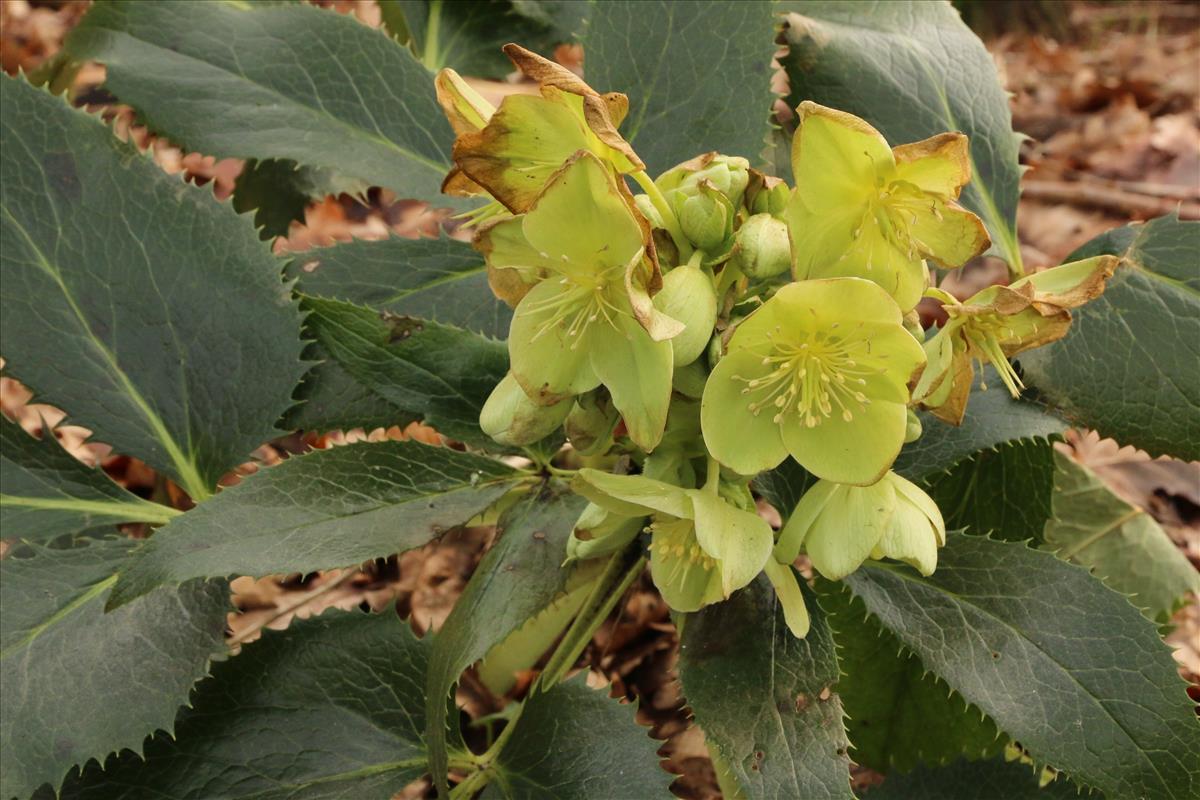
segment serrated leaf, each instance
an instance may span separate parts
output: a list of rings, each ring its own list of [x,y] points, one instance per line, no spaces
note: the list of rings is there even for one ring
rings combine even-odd
[[[319,362],[305,376],[295,394],[296,405],[284,416],[283,427],[311,431],[332,431],[362,428],[368,431],[393,426],[406,427],[410,422],[421,420],[421,415],[399,409],[353,377],[317,343],[313,341],[305,351],[306,358]]]
[[[1200,460],[1200,311],[1200,222],[1184,222],[1173,216],[1110,231],[1068,256],[1068,262],[1106,253],[1121,256],[1121,263],[1101,297],[1074,311],[1072,328],[1065,339],[1021,355],[1019,359],[1026,381],[1075,423],[1157,455],[1168,454],[1187,460]]]
[[[77,534],[94,527],[132,521],[164,523],[181,512],[174,509],[144,500],[114,483],[102,470],[86,466],[59,445],[52,431],[47,429],[40,440],[25,433],[20,426],[3,418],[0,422],[0,527],[5,537],[45,542],[66,534]]]
[[[927,491],[939,506],[948,529],[967,529],[970,533],[989,534],[994,538],[1017,542],[1042,539],[1042,530],[1051,514],[1051,495],[1054,482],[1054,449],[1050,439],[1032,438],[1002,443],[961,461],[946,473],[928,476]]]
[[[484,260],[469,244],[449,238],[411,239],[393,237],[382,241],[354,241],[298,254],[286,267],[287,274],[297,280],[300,291],[309,296],[345,301],[398,315],[415,317],[461,328],[497,339],[506,339],[513,312],[490,291]]]
[[[454,137],[435,100],[432,77],[403,46],[351,17],[302,4],[200,3],[105,3],[95,4],[68,37],[66,47],[75,59],[101,61],[106,67],[106,88],[138,111],[151,128],[187,149],[219,157],[289,159],[299,164],[331,169],[343,176],[392,189],[397,195],[452,204],[439,196],[441,181],[450,167],[449,150]]]
[[[1153,624],[1125,599],[1080,568],[1023,545],[952,532],[933,575],[925,578],[906,566],[869,563],[844,580],[877,619],[943,681],[984,712],[1037,759],[1069,774],[1078,783],[1099,789],[1109,796],[1169,800],[1184,800],[1200,794],[1200,728],[1168,648],[1162,643]]]
[[[2,79],[3,128],[0,185],[3,286],[0,325],[6,369],[35,391],[35,399],[68,410],[71,421],[93,430],[97,438],[171,476],[197,500],[204,498],[222,475],[277,432],[274,424],[291,403],[291,394],[302,373],[299,310],[279,276],[279,266],[247,220],[203,190],[165,174],[131,145],[119,142],[98,119],[73,110],[65,102],[17,79]]]
[[[717,749],[748,798],[853,798],[849,781],[849,764],[840,697],[832,689],[839,676],[831,631],[810,589],[801,582],[812,625],[805,640],[798,640],[790,633],[770,583],[762,576],[727,600],[687,616],[681,637],[679,671],[683,693],[710,746]]]
[[[586,79],[599,91],[619,91],[629,96],[630,109],[621,131],[647,165],[647,171],[653,176],[700,153],[712,150],[757,161],[771,127],[769,121],[775,97],[770,90],[771,63],[775,50],[773,4],[765,0],[744,0],[734,3],[711,0],[610,0],[592,5],[582,41],[587,54]]]
[[[296,621],[286,631],[270,631],[229,661],[215,666],[212,677],[199,685],[192,698],[192,708],[181,712],[173,738],[159,735],[146,745],[146,761],[126,753],[101,768],[92,767],[66,785],[63,795],[67,800],[139,800],[152,796],[194,800],[217,798],[253,800],[356,800],[392,797],[425,771],[421,682],[428,658],[428,640],[418,640],[394,613],[370,614],[329,610],[320,616]]]
[[[517,12],[511,3],[501,0],[486,2],[455,2],[451,0],[381,0],[381,7],[388,7],[388,16],[393,18],[397,11],[402,14],[410,42],[417,57],[426,68],[435,72],[443,67],[451,67],[463,74],[481,78],[502,79],[516,69],[500,49],[507,43],[514,42],[549,57],[557,43],[569,40],[569,33],[562,33],[550,25],[552,17],[538,18]]]
[[[920,767],[906,775],[889,775],[880,787],[866,791],[864,800],[998,800],[1103,800],[1098,794],[1081,793],[1065,778],[1061,777],[1043,788],[1039,787],[1038,770],[1025,764],[994,759],[974,762],[960,760],[944,767]]]
[[[544,484],[505,512],[497,527],[498,540],[486,554],[433,641],[429,670],[425,678],[427,730],[425,734],[430,750],[430,769],[436,779],[446,774],[446,700],[464,669],[485,656],[490,650],[564,592],[570,571],[562,566],[571,529],[586,503],[559,484]]]
[[[479,413],[490,392],[508,371],[508,356],[505,344],[464,330],[425,320],[379,312],[339,301],[306,298],[303,305],[310,313],[305,323],[320,345],[348,374],[400,409],[420,414],[425,422],[450,438],[494,449],[495,443],[479,429]]]
[[[945,763],[964,755],[973,759],[1000,754],[1006,744],[993,723],[929,673],[917,657],[902,650],[900,642],[866,614],[864,605],[836,583],[822,580],[818,582],[821,606],[827,613],[836,646],[840,672],[837,687],[847,718],[846,725],[854,761],[882,772],[907,772],[922,763]]]
[[[668,786],[672,777],[660,766],[656,751],[659,746],[635,720],[635,707],[608,697],[606,691],[589,689],[583,675],[528,698],[524,710],[492,767],[494,778],[481,798],[521,798],[525,800],[597,800],[601,798],[672,798]]]
[[[993,240],[993,252],[1018,269],[1022,265],[1016,233],[1016,216],[1019,188],[1018,137],[1013,133],[1009,105],[991,56],[949,2],[880,2],[865,8],[862,3],[833,0],[788,0],[777,7],[785,13],[784,37],[789,52],[781,60],[790,81],[789,107],[794,108],[803,100],[810,100],[864,117],[894,145],[915,142],[949,130],[968,134],[973,179],[965,188],[960,202],[984,219]]]
[[[1111,587],[1130,597],[1135,605],[1146,610],[1150,617],[1165,622],[1188,591],[1200,593],[1200,575],[1166,533],[1145,510],[1128,503],[1113,493],[1097,474],[1060,451],[1053,456],[1057,470],[1053,478],[1052,515],[1045,523],[1045,547],[1060,557],[1085,566]]]
[[[279,465],[259,472],[159,529],[122,572],[108,605],[117,608],[163,584],[174,584],[196,577],[221,577],[235,574],[259,576],[341,567],[419,547],[484,510],[524,475],[493,459],[410,441],[390,441],[338,447],[291,458]]]
[[[228,602],[225,584],[192,582],[180,588],[163,588],[113,613],[104,613],[104,598],[136,542],[111,538],[64,550],[28,545],[0,561],[0,686],[0,749],[5,767],[0,772],[0,797],[28,797],[45,782],[56,789],[72,767],[126,748],[140,752],[143,740],[157,729],[170,729],[178,708],[186,702],[192,685],[208,672],[210,660],[225,652],[223,636]]]

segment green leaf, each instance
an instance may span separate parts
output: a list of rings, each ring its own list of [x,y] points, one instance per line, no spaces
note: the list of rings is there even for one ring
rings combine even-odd
[[[847,744],[839,695],[831,691],[839,676],[831,631],[807,584],[801,583],[812,626],[804,641],[790,634],[770,583],[762,576],[727,600],[687,616],[681,638],[679,668],[681,687],[711,749],[715,747],[748,798],[853,798],[849,782]]]
[[[71,421],[90,429],[119,452],[137,457],[176,480],[195,500],[204,499],[220,477],[276,432],[275,422],[291,404],[291,394],[302,373],[300,315],[265,244],[259,240],[250,221],[214,200],[210,192],[163,173],[151,160],[115,138],[99,119],[73,110],[64,102],[16,78],[0,80],[4,152],[0,156],[0,262],[4,276],[0,320],[7,370],[35,391],[36,400],[68,410]]]
[[[440,781],[446,773],[446,700],[464,669],[485,656],[496,645],[565,592],[569,570],[562,566],[571,529],[586,503],[559,484],[545,484],[505,512],[497,527],[498,540],[484,557],[434,640],[425,686],[427,728],[425,734],[430,750],[431,773]]]
[[[103,600],[136,542],[119,539],[94,540],[74,549],[50,549],[28,544],[0,562],[0,600],[5,611],[0,619],[0,743],[5,768],[0,771],[0,797],[27,797],[46,782],[56,789],[72,767],[126,748],[141,752],[142,741],[157,729],[171,729],[177,709],[187,701],[190,688],[208,672],[210,660],[223,653],[227,593],[223,584],[193,582],[178,589],[163,588],[116,612],[104,613]]]
[[[329,610],[320,616],[297,621],[282,632],[267,631],[261,640],[247,645],[238,656],[215,666],[212,677],[197,686],[190,709],[181,712],[173,737],[157,736],[146,745],[145,761],[128,753],[67,783],[63,796],[69,800],[141,800],[150,796],[198,800],[217,798],[256,800],[356,800],[391,797],[425,772],[421,678],[428,662],[428,640],[418,640],[394,613],[370,614]]]
[[[25,433],[20,426],[5,419],[0,420],[0,528],[6,538],[21,538],[32,541],[48,541],[65,534],[76,534],[93,527],[131,521],[164,523],[181,513],[174,509],[144,500],[117,485],[101,470],[86,466],[59,445],[52,431],[46,430],[40,440]]]
[[[1024,545],[953,533],[940,554],[937,571],[927,579],[908,567],[871,563],[844,579],[874,617],[941,679],[982,711],[1037,759],[1069,774],[1077,783],[1098,789],[1111,796],[1182,800],[1200,794],[1200,728],[1172,658],[1153,625],[1125,599],[1080,568]]]
[[[1164,621],[1168,618],[1188,591],[1200,593],[1200,575],[1157,522],[1142,509],[1126,502],[1111,491],[1096,473],[1063,453],[1055,453],[1056,471],[1052,499],[1053,515],[1045,524],[1046,547],[1060,557],[1085,566],[1112,588],[1130,597],[1135,605],[1146,610],[1149,617]]]
[[[479,428],[479,414],[488,395],[508,371],[507,347],[502,343],[463,330],[420,319],[377,312],[340,301],[306,298],[303,305],[311,312],[306,323],[323,349],[350,375],[396,407],[421,415],[424,421],[448,437],[485,447],[496,446]]]
[[[635,707],[607,697],[607,692],[588,688],[583,675],[528,698],[522,713],[492,767],[495,777],[482,798],[520,798],[524,800],[598,800],[602,798],[672,798],[668,786],[672,777],[661,767],[656,753],[659,743],[649,738],[649,732],[635,722]]]
[[[1200,251],[1200,222],[1183,222],[1174,215],[1111,231],[1087,244],[1068,257],[1070,261],[1108,253],[1123,259],[1102,296],[1076,311],[1070,333],[1060,341],[1019,356],[1027,382],[1077,425],[1085,426],[1156,455],[1167,454],[1186,460],[1200,460],[1200,300],[1200,268],[1195,255]]]
[[[794,108],[804,99],[862,116],[880,131],[892,145],[915,142],[946,131],[959,131],[969,135],[973,178],[964,191],[960,201],[984,220],[993,240],[993,252],[1019,271],[1021,260],[1016,233],[1016,214],[1019,191],[1018,137],[1012,131],[1008,101],[990,54],[949,3],[919,2],[876,3],[865,9],[862,3],[831,0],[789,0],[778,7],[786,13],[784,35],[789,53],[781,60],[790,81],[789,107]]]
[[[1042,540],[1042,530],[1050,516],[1052,487],[1054,483],[1054,450],[1050,439],[1032,438],[1001,443],[990,449],[985,449],[961,461],[946,473],[929,475],[927,490],[938,504],[948,529],[966,529],[973,533],[990,533],[994,538],[1017,542]]]
[[[555,45],[570,38],[569,33],[561,33],[547,23],[553,22],[550,17],[539,18],[518,13],[511,3],[500,0],[465,2],[458,0],[381,0],[381,7],[387,8],[389,18],[398,11],[402,14],[414,52],[425,67],[435,72],[443,67],[451,67],[463,74],[481,78],[502,79],[516,69],[500,49],[507,43],[516,42],[531,50],[550,56]]]
[[[997,800],[1084,800],[1090,796],[1082,793],[1066,779],[1061,777],[1044,788],[1039,787],[1037,770],[1025,764],[994,759],[974,762],[960,760],[948,766],[939,768],[920,767],[906,775],[889,775],[881,786],[865,793],[865,800]],[[1091,799],[1100,800],[1099,795],[1091,794]]]
[[[240,214],[255,209],[255,224],[264,240],[287,234],[292,221],[304,221],[306,209],[312,200],[343,193],[357,195],[364,193],[367,188],[367,183],[340,178],[330,170],[298,165],[294,161],[270,159],[261,160],[251,159],[246,162],[236,180],[232,201],[234,207]]]
[[[492,459],[410,441],[391,441],[338,447],[291,458],[278,466],[260,471],[163,527],[140,549],[114,589],[108,605],[115,609],[163,584],[178,583],[194,577],[291,573],[346,566],[419,547],[475,516],[512,487],[524,475]]]
[[[713,150],[757,161],[768,137],[773,100],[770,83],[775,25],[771,1],[751,0],[738,2],[658,0],[610,0],[592,5],[582,41],[587,54],[586,79],[597,91],[618,91],[629,95],[630,108],[621,130],[654,175],[700,153]]]
[[[963,755],[975,759],[1000,754],[1005,744],[994,724],[926,670],[919,658],[904,650],[898,640],[867,615],[864,605],[839,584],[822,580],[818,584],[821,607],[826,610],[836,643],[840,675],[837,686],[847,718],[847,732],[852,745],[852,756],[857,763],[881,771],[909,771],[921,763],[945,763]]]
[[[306,357],[320,362],[305,376],[295,394],[296,405],[284,417],[283,424],[285,428],[321,432],[362,428],[368,431],[395,426],[403,427],[420,419],[421,415],[399,409],[353,377],[314,341],[305,351]]]
[[[382,241],[355,241],[299,254],[287,267],[287,274],[297,280],[299,290],[309,296],[340,300],[395,314],[415,317],[462,328],[497,339],[507,338],[512,311],[490,291],[484,260],[469,244],[449,238],[411,239],[393,237]]]
[[[923,427],[923,434],[917,441],[905,445],[893,468],[898,473],[914,481],[931,478],[935,473],[944,471],[960,461],[980,451],[994,448],[999,444],[1021,439],[1044,438],[1061,434],[1067,427],[1064,422],[1030,399],[1013,399],[1006,391],[990,365],[976,377],[965,416],[960,426],[952,426],[938,420],[925,411],[918,414]]]
[[[299,164],[331,169],[343,176],[391,189],[399,196],[438,201],[442,179],[450,167],[449,151],[454,137],[435,100],[432,78],[407,49],[349,16],[325,11],[303,4],[268,4],[232,2],[176,3],[105,3],[96,3],[67,39],[66,46],[75,59],[101,61],[106,67],[106,87],[122,101],[135,107],[151,128],[187,149],[221,157],[291,160]]]

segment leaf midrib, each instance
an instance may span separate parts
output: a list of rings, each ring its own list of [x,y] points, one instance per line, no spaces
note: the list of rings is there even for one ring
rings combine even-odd
[[[1162,786],[1170,788],[1154,761],[1143,749],[1138,741],[1112,713],[1102,700],[1077,679],[1071,671],[1022,630],[966,597],[929,581],[921,576],[909,574],[905,569],[893,565],[877,564],[866,569],[877,569],[893,574],[902,580],[921,585],[947,596],[991,619],[1012,632],[1022,641],[1026,642],[1058,668],[1108,717],[1133,745],[1133,749],[1145,763],[1148,763],[1158,777]]]
[[[105,579],[93,585],[86,591],[67,604],[56,611],[44,621],[33,628],[17,641],[0,651],[0,660],[6,659],[15,652],[24,649],[43,633],[89,602],[97,597],[117,581],[118,574],[114,573]]]
[[[0,493],[0,506],[12,506],[45,510],[75,511],[79,513],[106,516],[131,521],[141,521],[153,523],[164,523],[183,513],[177,509],[135,498],[125,501],[112,500],[108,501],[91,501],[74,498],[51,498],[5,494]]]

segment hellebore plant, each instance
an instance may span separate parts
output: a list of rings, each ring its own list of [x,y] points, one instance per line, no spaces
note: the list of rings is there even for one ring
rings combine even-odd
[[[1152,452],[1199,460],[1197,224],[1166,218],[1109,232],[1051,269],[1025,269],[1015,228],[1020,167],[1006,100],[988,55],[948,2],[385,1],[353,4],[363,19],[302,3],[136,3],[96,0],[42,67],[0,81],[0,354],[5,372],[112,451],[121,485],[65,452],[43,416],[41,438],[1,421],[0,798],[251,798],[613,800],[671,797],[659,750],[621,695],[644,698],[663,732],[695,726],[726,800],[852,800],[851,761],[885,776],[862,797],[972,800],[1091,793],[1106,800],[1192,800],[1200,795],[1200,727],[1161,635],[1200,578],[1155,522],[1050,440],[1078,424]],[[114,97],[157,137],[206,157],[241,160],[232,198],[167,173],[81,105]],[[286,236],[313,199],[369,202],[375,223],[404,208],[438,236],[343,241],[301,252]],[[584,46],[581,73],[545,57],[567,42]],[[989,257],[1007,263],[1004,285],[971,286]],[[462,588],[471,545],[487,546]],[[267,576],[291,576],[264,594]]]

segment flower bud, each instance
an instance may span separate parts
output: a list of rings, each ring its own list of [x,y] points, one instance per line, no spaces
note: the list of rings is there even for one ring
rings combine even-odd
[[[612,444],[613,435],[619,416],[617,410],[607,396],[602,397],[594,391],[577,397],[573,406],[567,415],[564,425],[565,431],[575,450],[582,455],[594,455],[605,452]]]
[[[610,512],[593,503],[589,503],[579,517],[569,538],[566,549],[568,561],[592,558],[610,554],[622,548],[635,538],[643,528],[645,517],[629,517]]]
[[[508,373],[497,385],[488,398],[480,414],[480,425],[483,431],[501,445],[522,446],[534,443],[546,437],[562,424],[573,404],[569,399],[548,406],[538,405],[529,398],[512,374]]]
[[[706,356],[710,370],[716,367],[724,355],[725,349],[725,343],[721,334],[717,333],[712,336],[708,343]]]
[[[745,274],[753,278],[770,278],[787,272],[791,267],[791,255],[789,238],[786,224],[767,213],[760,213],[749,218],[738,230],[731,258],[733,263]]]
[[[919,439],[923,431],[923,427],[919,418],[912,409],[908,409],[907,415],[906,428],[904,443],[910,443]]]
[[[680,226],[685,236],[698,248],[705,251],[717,251],[732,229],[732,215],[728,200],[714,190],[703,190],[696,194],[684,197],[678,204],[678,213]]]
[[[764,174],[756,170],[750,170],[749,182],[745,194],[745,205],[752,214],[768,214],[780,218],[791,196],[791,190],[782,179]]]
[[[663,286],[653,299],[655,307],[661,312],[685,325],[684,331],[670,339],[674,356],[674,366],[678,368],[694,361],[704,352],[712,333],[717,314],[717,299],[711,278],[703,271],[693,266],[681,266],[670,271],[663,278]]]

